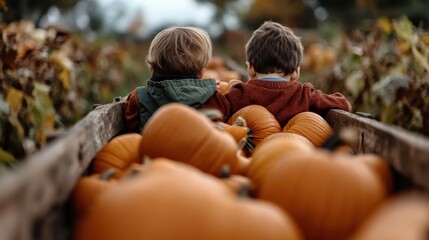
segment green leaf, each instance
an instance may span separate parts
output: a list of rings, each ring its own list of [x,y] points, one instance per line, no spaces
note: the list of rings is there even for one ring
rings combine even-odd
[[[49,95],[50,87],[47,85],[35,82],[34,85],[33,94],[34,98],[34,102],[32,102],[32,115],[31,119],[33,123],[35,132],[35,139],[36,143],[43,145],[46,143],[46,134],[53,131],[55,126],[55,110],[51,99]]]
[[[428,72],[429,72],[429,63],[427,59],[427,58],[424,57],[415,46],[414,44],[412,47],[412,52],[415,58],[420,65]]]
[[[395,32],[399,38],[401,38],[411,43],[412,44],[414,44],[418,42],[418,37],[413,24],[407,17],[403,17],[398,20],[393,22],[393,25]]]
[[[6,166],[12,165],[16,160],[14,156],[10,153],[6,151],[1,148],[0,149],[0,167],[1,169],[1,165]]]
[[[19,167],[19,163],[17,160],[11,153],[0,148],[0,175],[4,172],[9,171],[15,168]]]
[[[363,88],[364,86],[364,74],[362,71],[358,70],[350,74],[345,80],[345,86],[347,90],[351,93],[353,98],[356,98]]]
[[[388,124],[393,124],[393,123],[395,120],[398,113],[398,108],[397,104],[387,104],[389,105],[383,104],[383,108],[381,110],[381,122]]]

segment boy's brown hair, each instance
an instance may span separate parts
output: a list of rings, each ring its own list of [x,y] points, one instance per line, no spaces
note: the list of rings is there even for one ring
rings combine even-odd
[[[148,54],[146,58],[147,63],[151,66],[155,75],[187,75],[198,76],[207,65],[212,55],[212,43],[208,34],[205,30],[195,27],[174,26],[163,30],[157,34],[151,43]]]
[[[247,60],[253,67],[256,72],[261,73],[281,73],[287,75],[293,73],[299,66],[303,57],[303,47],[300,38],[295,35],[291,29],[275,22],[270,21],[266,21],[255,31],[249,40],[246,45],[246,54]]]

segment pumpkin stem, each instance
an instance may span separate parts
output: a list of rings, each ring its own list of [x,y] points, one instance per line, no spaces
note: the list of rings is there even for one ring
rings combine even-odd
[[[237,143],[238,147],[238,151],[240,152],[246,144],[247,143],[247,139],[243,137],[244,138],[240,139],[241,140]]]
[[[121,178],[123,179],[127,179],[132,178],[138,175],[143,173],[143,170],[141,169],[145,169],[141,167],[142,165],[142,164],[132,163],[128,168],[123,174]]]
[[[143,163],[142,161],[143,165],[147,165],[151,163],[152,161],[152,160],[149,156],[145,155],[143,158]]]
[[[249,198],[250,196],[250,187],[246,184],[245,184],[241,186],[240,187],[237,192],[239,198]]]
[[[344,127],[346,128],[341,128],[340,130],[333,133],[330,138],[327,139],[321,146],[321,148],[333,151],[336,148],[341,145],[345,144],[350,146],[354,146],[357,144],[358,140],[358,135],[357,131],[349,127]]]
[[[215,120],[223,118],[223,115],[219,110],[215,109],[210,109],[206,108],[208,109],[199,109],[199,112],[204,115],[211,120]]]
[[[124,179],[132,178],[136,176],[142,172],[139,169],[133,168],[124,176]]]
[[[114,168],[110,168],[106,170],[101,174],[100,173],[99,179],[104,180],[109,180],[117,171],[118,170]]]
[[[221,122],[213,122],[213,126],[214,125],[216,129],[223,130],[225,129],[225,123]]]
[[[224,179],[229,178],[230,176],[230,168],[228,164],[224,164],[222,167],[221,171],[219,175],[219,178]]]
[[[245,127],[247,127],[247,123],[245,119],[243,117],[239,116],[233,123],[232,125],[240,126]]]
[[[254,149],[255,145],[252,139],[254,138],[252,137],[254,137],[252,132],[250,128],[249,128],[247,136],[247,140],[245,146],[244,145],[244,150],[248,155],[249,157],[252,154]]]

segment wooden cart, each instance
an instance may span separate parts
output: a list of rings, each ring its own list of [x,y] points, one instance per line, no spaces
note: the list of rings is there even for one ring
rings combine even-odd
[[[24,164],[17,169],[6,173],[0,177],[0,240],[24,240],[28,239],[59,240],[71,238],[72,224],[69,205],[70,196],[76,182],[85,172],[95,155],[109,139],[121,133],[124,129],[124,123],[122,117],[124,104],[120,98],[116,98],[116,102],[98,106],[72,128],[60,135],[52,141],[43,149],[24,161]],[[388,126],[369,118],[339,110],[331,110],[327,116],[327,120],[335,130],[347,126],[352,127],[359,132],[359,141],[356,151],[360,153],[372,152],[383,156],[390,164],[398,176],[397,188],[413,188],[425,191],[429,190],[429,139],[420,135],[402,129],[394,126]]]

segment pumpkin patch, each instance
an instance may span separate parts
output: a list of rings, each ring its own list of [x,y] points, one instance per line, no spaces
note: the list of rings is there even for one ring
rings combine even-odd
[[[264,181],[259,192],[259,198],[273,202],[291,214],[303,231],[306,239],[344,239],[353,232],[358,225],[384,200],[387,195],[384,184],[380,181],[378,174],[357,156],[344,157],[344,154],[331,153],[324,150],[320,150],[309,153],[304,152],[287,156],[283,161],[279,161],[270,171]]]
[[[205,239],[269,239],[286,239],[297,240],[301,239],[301,233],[291,218],[274,205],[264,202],[247,198],[240,198],[219,180],[196,169],[182,163],[165,159],[156,159],[146,167],[144,174],[137,174],[133,177],[120,182],[101,195],[91,212],[76,225],[75,238],[80,240],[89,239]]]
[[[282,130],[273,115],[262,106],[251,105],[238,111],[226,122],[216,122],[219,116],[211,117],[209,109],[199,111],[179,103],[170,103],[158,109],[149,120],[140,134],[129,135],[125,134],[115,137],[98,153],[92,165],[104,169],[116,166],[118,173],[110,173],[111,180],[101,180],[99,171],[81,179],[75,190],[74,208],[78,213],[76,218],[76,239],[300,239],[364,239],[376,220],[370,220],[373,213],[390,197],[393,190],[393,176],[387,161],[375,154],[356,154],[339,136],[320,115],[308,112],[301,113],[292,118]],[[116,154],[113,163],[105,160],[112,152]],[[126,147],[116,144],[133,139]],[[94,231],[98,227],[106,231]],[[117,152],[108,149],[119,149]]]

